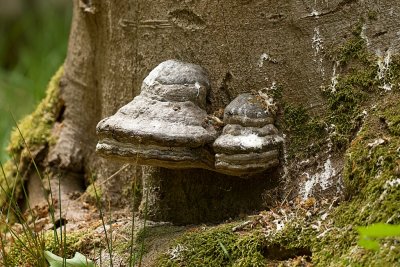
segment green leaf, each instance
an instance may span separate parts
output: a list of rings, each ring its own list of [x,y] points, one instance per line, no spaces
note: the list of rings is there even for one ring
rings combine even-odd
[[[395,225],[380,223],[376,223],[378,224],[373,224],[369,226],[363,227],[358,227],[357,229],[360,235],[363,236],[373,237],[377,238],[390,237],[400,236],[400,225]]]
[[[219,245],[223,251],[225,255],[229,260],[230,258],[230,256],[226,248],[221,241],[218,240]]]
[[[48,251],[45,251],[44,254],[51,267],[95,267],[94,263],[83,255],[77,252],[75,254],[74,258],[70,259],[66,259],[66,260]]]
[[[378,224],[373,224],[369,226],[363,227],[358,227],[357,230],[360,236],[359,238],[358,245],[366,249],[375,250],[379,250],[379,244],[377,239],[400,236],[400,225],[395,225],[380,223],[376,223]]]
[[[366,249],[377,251],[380,247],[378,241],[371,239],[367,238],[363,237],[365,238],[360,238],[358,242],[358,245]]]

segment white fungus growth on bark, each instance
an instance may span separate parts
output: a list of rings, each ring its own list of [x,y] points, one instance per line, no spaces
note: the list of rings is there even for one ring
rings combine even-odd
[[[302,194],[303,199],[306,199],[312,195],[312,192],[315,186],[319,185],[322,190],[325,190],[329,188],[332,184],[332,180],[331,178],[335,176],[337,174],[336,170],[333,166],[331,161],[332,160],[328,158],[324,164],[323,169],[322,171],[311,175],[308,173],[304,173],[305,177],[306,175],[306,180],[302,188],[300,193]]]

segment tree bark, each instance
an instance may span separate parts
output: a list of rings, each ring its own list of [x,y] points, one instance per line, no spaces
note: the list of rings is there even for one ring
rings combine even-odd
[[[330,55],[350,34],[358,22],[362,21],[371,52],[400,49],[396,28],[400,20],[400,6],[389,0],[376,1],[360,0],[307,1],[295,0],[286,1],[264,0],[211,1],[199,0],[178,1],[168,0],[153,1],[149,0],[74,0],[73,18],[62,86],[62,98],[66,107],[63,116],[63,128],[56,145],[49,153],[50,162],[70,172],[81,174],[88,181],[95,174],[100,181],[106,179],[121,168],[122,164],[100,158],[95,152],[96,140],[95,126],[102,118],[110,116],[140,93],[141,82],[156,65],[167,59],[176,59],[201,65],[208,71],[212,88],[207,100],[207,112],[212,113],[224,107],[239,94],[277,86],[282,90],[281,102],[304,106],[312,114],[323,114],[326,110],[320,90],[321,85],[329,84],[333,76],[334,63]],[[166,220],[181,223],[196,223],[204,221],[217,221],[262,207],[265,202],[265,195],[289,177],[294,185],[300,182],[301,172],[287,164],[287,168],[280,168],[248,180],[227,176],[204,170],[173,170],[151,167],[142,167],[142,175],[136,173],[138,167],[132,166],[108,182],[108,187],[118,191],[129,185],[132,177],[144,177],[144,188],[142,210],[152,220]],[[127,203],[114,196],[115,204]],[[376,20],[366,19],[373,14],[377,15]],[[341,166],[339,160],[334,167]]]

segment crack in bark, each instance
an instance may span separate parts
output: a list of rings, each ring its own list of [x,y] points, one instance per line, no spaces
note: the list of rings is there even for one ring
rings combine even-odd
[[[352,4],[357,2],[359,0],[344,0],[340,2],[339,2],[336,7],[330,10],[318,14],[313,12],[310,14],[302,17],[302,19],[313,18],[317,18],[332,14],[333,14],[340,11],[345,7]]]
[[[168,20],[148,20],[140,21],[138,27],[137,27],[137,23],[138,22],[125,19],[121,19],[119,23],[122,28],[133,27],[131,28],[143,28],[158,29],[171,28],[172,26],[169,22]]]
[[[96,9],[93,4],[91,0],[80,0],[79,5],[79,6],[83,11],[91,14],[95,14],[96,10]]]

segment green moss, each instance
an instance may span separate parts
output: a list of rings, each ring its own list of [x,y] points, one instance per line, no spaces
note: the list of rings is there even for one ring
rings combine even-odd
[[[377,80],[378,65],[377,64],[377,57],[368,52],[365,40],[361,38],[362,23],[358,23],[353,31],[351,38],[334,51],[333,59],[338,63],[339,73],[335,88],[325,88],[323,94],[329,107],[326,114],[316,117],[312,117],[308,115],[306,109],[300,106],[295,107],[291,105],[286,105],[284,109],[283,124],[284,131],[287,132],[290,142],[288,146],[289,150],[289,157],[294,156],[308,156],[319,152],[327,135],[325,128],[331,128],[330,138],[334,149],[343,151],[348,145],[353,135],[357,130],[360,125],[359,115],[360,115],[371,94],[377,91],[378,87],[383,82]]]
[[[177,240],[169,252],[165,254],[159,259],[158,266],[265,266],[266,261],[262,253],[264,239],[261,234],[257,232],[243,234],[234,233],[231,229],[234,225],[229,224],[221,226],[208,228],[207,230],[195,230],[186,234]]]
[[[97,203],[97,200],[101,201],[103,196],[103,192],[101,186],[97,185],[94,185],[95,182],[94,182],[88,186],[85,191],[85,193],[87,197],[87,201],[89,201],[93,203]]]
[[[359,59],[363,61],[366,59],[365,48],[366,45],[364,40],[358,36],[354,36],[354,37],[345,43],[344,45],[340,46],[337,52],[337,60],[341,65],[345,65],[349,63],[350,61],[355,59]]]
[[[4,205],[11,196],[12,188],[15,188],[14,197],[19,198],[21,191],[21,185],[25,177],[25,173],[32,159],[28,149],[34,154],[42,149],[52,142],[52,137],[51,130],[58,117],[62,107],[62,103],[59,99],[59,81],[63,73],[63,67],[61,67],[51,80],[48,86],[46,96],[38,106],[34,112],[23,119],[17,124],[21,131],[22,137],[18,129],[14,129],[11,135],[8,151],[12,160],[8,161],[4,166],[4,173],[0,171],[0,184],[1,188],[0,197],[0,207],[3,207]]]
[[[65,241],[65,250],[62,249],[62,245],[58,243],[54,237],[54,231],[48,231],[44,233],[38,233],[35,239],[30,236],[28,237],[25,233],[19,236],[20,239],[15,241],[8,250],[7,257],[8,266],[24,266],[29,263],[33,266],[47,266],[46,261],[43,254],[45,250],[49,251],[60,256],[64,255],[68,258],[71,258],[77,252],[82,252],[89,249],[85,240],[87,236],[87,232],[80,231],[69,234],[67,234]]]
[[[392,56],[391,61],[387,75],[387,82],[389,82],[392,84],[393,88],[393,90],[395,90],[399,91],[400,89],[400,54],[396,54]]]
[[[358,125],[356,118],[361,112],[361,102],[365,97],[363,93],[354,89],[353,85],[345,84],[341,79],[335,92],[331,92],[327,93],[327,98],[329,110],[326,120],[329,125],[334,128],[330,137],[333,145],[336,150],[342,150],[346,148],[349,143],[352,133],[357,130]]]
[[[342,264],[365,266],[392,266],[400,261],[400,251],[398,247],[390,248],[393,244],[393,240],[385,240],[379,251],[366,251],[356,246],[357,237],[354,226],[363,226],[379,222],[384,222],[396,224],[400,224],[400,186],[395,184],[391,185],[393,181],[400,178],[396,170],[399,156],[400,138],[381,125],[382,114],[398,114],[400,96],[395,94],[389,94],[377,103],[379,107],[377,111],[372,112],[364,125],[363,129],[353,141],[347,152],[345,168],[343,175],[347,196],[350,200],[342,203],[334,212],[334,226],[338,229],[337,233],[328,234],[328,239],[342,245],[337,254],[331,259],[320,256],[323,260],[335,261]],[[378,140],[384,140],[382,142],[373,144]],[[391,120],[392,116],[387,116],[387,120]],[[322,251],[328,251],[325,247]]]
[[[400,114],[398,110],[387,110],[383,112],[382,111],[381,120],[383,120],[382,124],[383,123],[385,123],[387,125],[388,129],[392,135],[400,136]]]
[[[394,92],[375,99],[376,108],[369,110],[362,128],[351,143],[346,154],[343,176],[347,199],[336,208],[319,206],[314,206],[308,209],[296,206],[290,211],[283,213],[283,219],[288,218],[282,230],[276,230],[265,216],[266,226],[255,225],[239,232],[232,232],[233,223],[192,231],[179,238],[159,260],[159,266],[264,266],[268,264],[287,266],[293,266],[299,256],[308,260],[310,255],[314,266],[394,266],[400,263],[400,249],[398,245],[399,239],[382,239],[380,250],[376,251],[365,250],[357,245],[358,237],[356,227],[381,222],[400,224],[400,159],[400,137],[398,130],[400,103],[400,93]],[[302,109],[295,109],[293,113],[296,120],[307,124],[310,119]],[[320,219],[323,212],[329,215],[325,220]],[[298,128],[289,128],[296,131]]]
[[[188,233],[178,240],[160,259],[159,266],[248,266],[272,264],[286,264],[288,259],[312,254],[312,263],[316,266],[396,266],[400,264],[400,248],[396,239],[382,239],[379,251],[365,250],[357,245],[358,237],[357,226],[364,226],[380,222],[395,224],[400,224],[400,98],[399,90],[400,82],[400,55],[392,55],[391,62],[383,78],[378,76],[378,57],[369,51],[365,42],[361,37],[362,23],[358,23],[349,39],[335,51],[334,59],[337,63],[337,85],[324,89],[324,95],[328,105],[327,112],[319,117],[312,117],[303,106],[285,105],[281,123],[281,127],[288,136],[288,156],[306,157],[318,151],[328,137],[325,128],[330,128],[329,136],[336,151],[345,152],[345,166],[342,174],[346,198],[335,208],[329,205],[317,213],[309,212],[303,208],[294,207],[292,211],[295,215],[285,222],[285,227],[279,231],[269,226],[261,226],[246,229],[238,233],[231,230],[232,224],[196,230]],[[392,92],[385,92],[381,87],[386,84],[392,84]],[[328,214],[328,219],[322,221],[321,212]],[[276,255],[287,255],[281,259],[276,259]]]
[[[356,227],[381,222],[400,224],[400,186],[397,182],[400,178],[400,146],[399,123],[400,95],[396,92],[375,98],[376,107],[368,111],[368,116],[362,126],[362,130],[357,134],[346,152],[345,165],[343,176],[347,198],[337,208],[327,208],[328,220],[321,220],[321,212],[310,215],[302,208],[293,212],[297,215],[285,223],[285,228],[279,231],[269,228],[257,227],[237,232],[232,231],[233,224],[228,224],[191,231],[175,241],[174,245],[159,259],[158,266],[264,266],[268,264],[286,264],[290,257],[294,263],[296,256],[312,255],[312,263],[316,266],[394,266],[400,262],[400,249],[396,239],[382,239],[380,250],[376,251],[365,250],[357,245],[358,237]],[[290,110],[294,120],[307,124],[310,118],[302,108]],[[296,123],[290,130],[295,131],[300,131]],[[280,259],[276,259],[276,255],[285,255]]]
[[[368,19],[372,21],[376,21],[378,18],[378,12],[375,10],[371,10],[369,11],[368,11],[367,15]]]
[[[327,135],[324,125],[320,120],[316,118],[312,118],[304,107],[298,106],[286,105],[284,108],[284,112],[282,122],[282,126],[284,131],[288,133],[290,142],[288,146],[287,156],[290,158],[294,157],[303,156],[305,157],[314,154],[319,151],[325,136]]]
[[[400,224],[400,186],[395,183],[400,177],[400,114],[400,97],[398,93],[400,77],[400,65],[399,55],[392,55],[391,62],[384,78],[378,79],[378,57],[368,51],[365,42],[360,36],[361,23],[354,30],[352,37],[337,50],[336,60],[339,64],[339,74],[335,88],[326,88],[325,95],[328,105],[328,113],[320,119],[330,125],[334,125],[334,131],[329,135],[335,148],[342,151],[347,149],[343,177],[347,200],[330,213],[331,221],[322,223],[322,227],[329,230],[323,237],[317,238],[317,234],[307,221],[311,220],[311,224],[317,224],[316,218],[299,218],[296,222],[292,222],[282,231],[273,235],[267,241],[268,245],[278,243],[287,249],[295,246],[307,245],[312,252],[313,263],[318,266],[393,266],[400,263],[400,249],[395,244],[399,241],[387,239],[382,241],[382,245],[380,251],[367,251],[357,246],[357,237],[356,226],[363,226],[379,222]],[[304,109],[298,109],[287,112],[293,119],[286,120],[291,124],[302,124],[288,127],[292,143],[294,133],[298,132],[299,144],[301,148],[301,132],[306,133],[309,139],[309,132],[301,127],[316,119],[311,119],[305,113]],[[381,87],[385,84],[392,84],[392,93],[385,92]],[[368,111],[363,115],[363,110]],[[294,140],[296,145],[296,134]]]
[[[335,59],[338,63],[341,70],[335,88],[330,90],[326,90],[325,93],[329,109],[327,121],[330,125],[334,125],[334,133],[331,137],[332,142],[335,149],[340,150],[345,149],[351,140],[352,136],[359,126],[359,121],[357,117],[361,114],[363,106],[368,98],[370,93],[375,91],[377,83],[376,77],[378,68],[374,57],[368,52],[365,40],[361,38],[361,23],[359,23],[353,32],[353,36],[341,46],[336,52]]]
[[[62,107],[62,103],[59,98],[59,83],[63,73],[63,67],[61,67],[52,78],[48,86],[45,99],[41,101],[34,112],[23,119],[18,123],[18,127],[22,133],[23,139],[18,129],[14,129],[11,134],[10,143],[8,147],[8,153],[16,155],[20,155],[23,150],[26,149],[26,144],[32,151],[36,146],[40,146],[49,142],[52,128],[58,117]]]
[[[334,125],[334,133],[331,138],[334,148],[339,150],[343,150],[347,147],[362,123],[362,117],[360,117],[364,109],[370,105],[375,100],[374,98],[383,92],[382,86],[386,84],[391,84],[393,88],[398,88],[400,80],[400,61],[398,55],[394,55],[388,69],[383,78],[378,78],[378,57],[370,52],[367,48],[366,42],[361,36],[362,23],[358,23],[353,32],[352,37],[348,40],[335,51],[334,59],[338,63],[339,73],[335,88],[327,88],[324,93],[328,104],[329,110],[325,121],[330,125]]]

